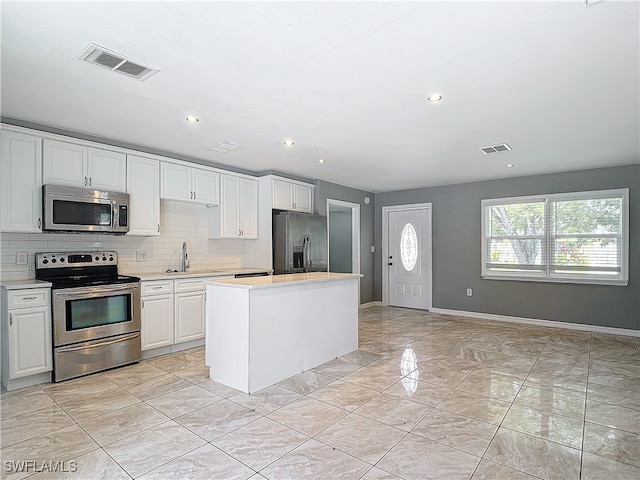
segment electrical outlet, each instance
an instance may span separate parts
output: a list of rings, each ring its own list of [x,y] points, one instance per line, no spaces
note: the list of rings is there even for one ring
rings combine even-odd
[[[26,252],[17,252],[16,255],[16,265],[27,265],[28,263],[28,253]]]
[[[148,259],[148,252],[145,250],[137,250],[136,253],[136,261],[139,262],[146,262]]]
[[[473,294],[473,292],[471,288],[467,288],[466,292],[467,296],[472,296]]]
[[[373,244],[370,248],[371,253],[375,253],[375,247]]]

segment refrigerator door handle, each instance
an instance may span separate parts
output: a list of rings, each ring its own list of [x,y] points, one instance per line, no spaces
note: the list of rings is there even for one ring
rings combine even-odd
[[[305,273],[310,271],[311,264],[310,251],[310,237],[308,233],[303,236],[303,264],[304,268],[303,269]]]

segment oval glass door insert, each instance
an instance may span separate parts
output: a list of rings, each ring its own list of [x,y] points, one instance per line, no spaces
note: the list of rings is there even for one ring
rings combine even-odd
[[[415,267],[418,255],[418,240],[416,231],[411,223],[407,223],[403,229],[400,238],[400,253],[402,264],[406,271],[412,271]]]

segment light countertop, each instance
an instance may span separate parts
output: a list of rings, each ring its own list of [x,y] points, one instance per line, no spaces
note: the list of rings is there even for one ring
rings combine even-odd
[[[233,276],[237,274],[251,274],[256,273],[271,272],[271,269],[259,268],[239,268],[231,268],[215,270],[206,270],[198,271],[198,270],[183,272],[173,272],[169,273],[165,272],[149,273],[119,272],[125,275],[130,275],[139,277],[142,281],[157,280],[179,279],[186,278],[203,278],[229,276]]]
[[[332,273],[330,272],[312,272],[308,273],[289,274],[244,278],[224,279],[219,279],[211,278],[206,283],[211,285],[250,289],[276,287],[288,285],[335,281],[359,278],[363,274]]]
[[[0,286],[8,290],[28,289],[37,288],[49,288],[53,285],[50,282],[33,279],[26,280],[18,280],[4,281],[0,282]]]

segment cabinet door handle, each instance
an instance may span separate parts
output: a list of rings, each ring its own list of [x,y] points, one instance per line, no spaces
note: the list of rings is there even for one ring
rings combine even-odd
[[[89,186],[92,186],[92,177],[89,177]]]
[[[160,230],[160,224],[158,224],[157,227],[157,231],[159,234]]]
[[[88,186],[88,179],[85,175],[84,179],[84,183],[85,187]]]
[[[196,191],[194,191],[193,194],[193,198],[196,199]]]
[[[12,314],[9,314],[9,324],[12,325],[13,323],[12,318]]]
[[[41,228],[41,218],[38,218],[38,228]]]
[[[38,297],[34,296],[29,296],[31,297],[22,297],[22,300],[34,300]]]
[[[143,310],[144,306],[144,299],[141,299],[141,307]]]

